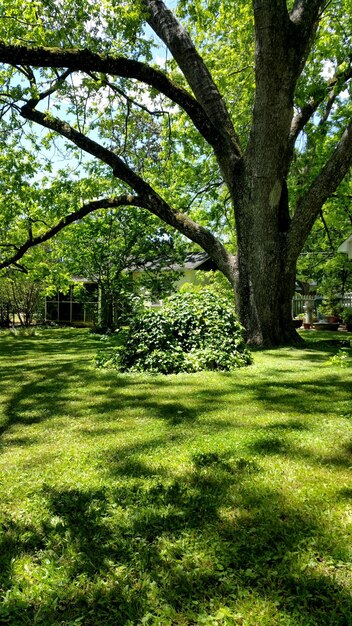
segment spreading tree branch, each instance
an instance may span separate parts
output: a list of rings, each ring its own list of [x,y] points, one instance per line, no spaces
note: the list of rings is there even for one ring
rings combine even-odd
[[[232,283],[233,279],[233,256],[227,252],[224,246],[210,231],[194,221],[183,213],[174,209],[145,181],[129,167],[118,155],[86,136],[58,118],[38,111],[34,108],[34,104],[27,103],[21,110],[22,116],[26,119],[37,123],[42,126],[58,133],[69,140],[83,150],[106,164],[112,168],[114,176],[128,185],[136,192],[138,197],[131,201],[131,195],[127,203],[144,208],[202,247],[213,259],[220,269]],[[13,261],[17,261],[26,251],[32,242],[28,241],[12,257]],[[71,222],[79,219],[72,214]],[[56,234],[52,233],[47,239]],[[67,226],[67,221],[62,227]],[[0,264],[0,269],[5,266]],[[105,208],[97,206],[95,208]]]
[[[325,201],[331,196],[350,169],[352,164],[352,121],[343,133],[340,141],[332,155],[313,182],[310,187],[298,201],[296,207],[292,220],[290,230],[288,237],[288,248],[291,258],[297,258]]]
[[[184,75],[198,101],[221,133],[223,141],[223,150],[232,161],[241,157],[240,143],[221,95],[209,71],[197,50],[190,36],[173,14],[161,0],[143,0],[147,11],[147,21],[156,34],[160,37],[170,51]]]
[[[120,157],[110,150],[85,135],[57,117],[52,116],[49,112],[44,113],[35,109],[35,101],[31,101],[21,108],[21,115],[26,119],[34,122],[57,133],[66,138],[85,152],[92,155],[112,168],[114,175],[121,180],[126,183],[139,194],[153,194],[152,188],[125,163]]]
[[[290,20],[298,26],[302,27],[307,34],[307,37],[310,38],[309,30],[311,30],[312,24],[316,22],[321,16],[323,11],[327,8],[326,0],[295,0],[292,10],[290,12]]]
[[[334,246],[328,226],[324,216],[324,215],[322,207],[319,211],[320,218],[321,220],[328,239],[331,250],[335,251],[334,250]]]
[[[311,99],[292,120],[290,135],[290,148],[293,153],[294,145],[300,132],[301,132],[317,110],[319,106],[323,103],[326,97],[328,96],[325,112],[320,123],[324,123],[328,118],[335,100],[339,93],[341,93],[345,88],[347,83],[352,77],[352,65],[348,65],[350,66],[342,72],[338,72],[329,80],[325,83],[325,89],[320,89],[318,95]]]
[[[311,46],[312,41],[318,27],[319,21],[330,2],[326,2],[326,0],[295,0],[293,7],[289,15],[290,19],[290,37],[293,47],[296,51],[296,56],[297,78],[303,69],[307,59]]]
[[[33,107],[41,101],[54,94],[66,79],[72,72],[72,70],[67,70],[57,77],[57,79],[49,88],[38,94],[36,98],[31,99],[30,103]]]
[[[144,63],[121,57],[115,57],[94,53],[86,49],[82,50],[75,49],[67,50],[44,47],[32,47],[24,45],[8,45],[0,40],[0,63],[5,63],[15,67],[19,64],[55,68],[66,68],[71,71],[79,71],[88,73],[99,72],[105,74],[138,80],[149,86],[153,87],[183,109],[188,115],[197,129],[209,144],[220,154],[223,137],[216,127],[210,120],[204,109],[191,94],[171,81],[163,72],[151,67]]]

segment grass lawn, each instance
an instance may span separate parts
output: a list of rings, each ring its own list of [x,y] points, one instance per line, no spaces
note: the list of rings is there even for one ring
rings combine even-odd
[[[230,373],[207,373],[167,376],[122,375],[113,371],[95,369],[92,359],[100,345],[99,339],[83,330],[44,329],[29,337],[0,332],[0,596],[0,624],[56,626],[180,625],[309,626],[352,626],[352,369],[323,365],[339,349],[334,341],[349,335],[305,331],[307,345],[301,349],[290,348],[255,352],[253,366]]]

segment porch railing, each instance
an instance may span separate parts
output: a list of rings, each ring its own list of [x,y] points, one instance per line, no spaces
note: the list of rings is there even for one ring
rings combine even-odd
[[[321,296],[308,295],[306,296],[295,296],[292,300],[292,316],[293,318],[299,315],[304,314],[304,307],[306,303],[311,303],[312,308],[315,314],[317,314],[319,309],[319,305],[324,302],[324,298]],[[352,307],[352,294],[348,294],[338,298],[340,306],[343,308],[347,308]]]

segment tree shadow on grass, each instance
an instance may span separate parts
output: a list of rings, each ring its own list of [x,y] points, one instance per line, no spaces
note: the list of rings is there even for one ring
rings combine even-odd
[[[216,606],[229,606],[236,614],[236,607],[243,597],[256,597],[272,605],[273,616],[290,614],[294,622],[312,626],[346,626],[352,611],[352,598],[327,566],[333,557],[341,561],[348,558],[348,547],[334,543],[308,506],[302,511],[295,510],[276,490],[265,487],[248,472],[244,463],[231,464],[214,453],[194,460],[194,470],[184,479],[163,475],[150,483],[148,467],[113,467],[120,484],[110,490],[44,487],[43,491],[49,516],[39,529],[24,528],[18,523],[12,527],[12,537],[3,553],[2,587],[5,591],[16,584],[16,576],[11,575],[12,563],[24,553],[29,554],[45,575],[45,560],[49,555],[55,567],[61,568],[62,579],[56,603],[52,602],[52,590],[42,590],[40,601],[10,594],[0,613],[13,625],[37,623],[41,625],[68,624],[79,618],[87,626],[102,623],[107,626],[139,623],[148,614],[160,623],[197,623],[200,615],[211,616]],[[27,530],[27,539],[18,542],[17,535],[24,535]],[[136,480],[130,481],[132,473]]]
[[[67,391],[70,385],[80,379],[80,371],[76,363],[65,363],[65,365],[51,365],[31,367],[31,375],[28,382],[21,382],[21,375],[19,374],[17,380],[10,373],[9,377],[14,385],[20,385],[18,389],[11,394],[3,412],[5,418],[0,427],[0,433],[4,433],[14,424],[30,425],[51,419],[53,416],[63,414],[68,404]]]
[[[193,457],[194,469],[184,478],[176,478],[162,468],[153,468],[132,456],[139,453],[181,441],[186,435],[177,432],[177,425],[199,426],[198,414],[208,415],[226,402],[220,389],[201,389],[190,407],[183,381],[177,383],[180,397],[176,400],[169,398],[170,389],[175,387],[175,380],[152,379],[145,382],[113,374],[99,377],[99,384],[86,405],[74,416],[81,417],[81,411],[96,409],[91,423],[99,426],[101,412],[111,415],[111,425],[125,408],[145,409],[145,417],[161,419],[171,427],[166,433],[141,444],[125,444],[101,458],[115,485],[109,489],[57,488],[44,486],[42,494],[47,512],[39,523],[3,518],[0,578],[5,600],[0,608],[0,622],[14,626],[74,624],[114,626],[139,623],[149,614],[156,623],[197,623],[199,616],[213,616],[216,606],[229,606],[235,615],[241,599],[252,596],[272,604],[273,622],[278,612],[305,626],[348,626],[352,610],[351,597],[329,567],[332,560],[342,561],[349,558],[348,547],[333,541],[308,505],[298,512],[275,490],[263,487],[258,456],[281,454],[293,459],[299,456],[320,464],[322,460],[293,446],[289,439],[290,432],[302,430],[302,422],[288,421],[272,425],[253,444],[248,457],[232,461],[213,452]],[[89,384],[98,378],[97,373],[82,369],[82,363],[69,362],[35,367],[32,379],[12,394],[6,408],[6,430],[16,423],[32,424],[66,415],[75,406],[67,396],[67,390],[84,376]],[[315,411],[328,412],[326,397],[347,398],[348,392],[331,376],[324,375],[324,383],[308,383],[298,390],[295,386],[286,387],[290,393],[288,405],[280,383],[257,381],[250,394],[262,408],[304,410],[304,390],[312,391],[316,402]],[[343,469],[350,463],[350,450],[348,446],[330,462]],[[27,556],[36,575],[16,572],[15,564]],[[248,388],[237,375],[232,383],[240,399],[242,389],[248,393]],[[155,388],[161,391],[162,402],[155,401],[152,396]],[[34,591],[26,594],[26,582],[32,579]],[[223,421],[215,426],[220,429],[237,423]],[[51,562],[53,582],[46,582]],[[339,496],[347,500],[351,495],[342,491]]]
[[[82,330],[65,328],[49,329],[32,329],[33,335],[27,336],[20,333],[0,335],[1,349],[1,355],[3,359],[10,358],[25,357],[35,354],[47,356],[63,355],[63,345],[65,355],[71,355],[76,354],[79,347],[85,352],[94,348],[98,348],[100,340],[100,336],[88,333],[86,329]]]
[[[8,357],[17,341],[18,350],[34,350],[46,357],[60,353],[60,360],[42,364],[31,363],[29,380],[21,381],[24,373],[18,366],[10,366],[4,371],[0,385],[0,392],[7,396],[9,387],[21,385],[20,391],[14,391],[5,408],[5,419],[0,428],[3,433],[14,423],[31,424],[41,422],[72,409],[72,397],[68,400],[66,393],[70,386],[77,385],[77,395],[83,393],[82,382],[96,386],[97,379],[101,388],[94,390],[94,399],[88,402],[88,410],[92,410],[95,404],[97,420],[100,416],[106,420],[110,414],[112,422],[118,418],[117,409],[143,407],[146,417],[158,418],[174,426],[183,425],[196,426],[200,414],[207,415],[224,407],[228,401],[221,388],[209,386],[202,389],[195,385],[196,394],[194,397],[191,375],[185,388],[185,381],[176,377],[150,377],[146,380],[140,376],[122,376],[114,372],[101,374],[84,362],[71,359],[70,350],[74,353],[81,346],[97,345],[97,338],[86,333],[58,329],[50,339],[43,337],[8,341]],[[292,382],[284,376],[279,379],[263,380],[259,378],[252,382],[249,369],[242,380],[241,372],[223,374],[227,393],[236,393],[239,399],[245,394],[265,410],[290,411],[308,415],[314,411],[323,414],[332,410],[328,397],[347,402],[349,391],[345,383],[336,380],[335,376],[324,371],[314,380],[304,380],[300,383]],[[177,397],[169,396],[169,389],[179,390]],[[290,349],[288,359],[294,358],[295,351]],[[225,422],[220,422],[216,428],[226,428]],[[158,394],[153,399],[153,388]]]
[[[236,381],[236,388],[240,391],[242,385],[244,392],[249,394],[252,399],[260,403],[264,410],[274,410],[284,412],[291,412],[302,415],[316,413],[323,414],[332,412],[331,398],[334,398],[334,404],[340,401],[349,401],[351,396],[352,386],[342,380],[337,380],[335,376],[324,373],[314,380],[302,381],[298,383],[287,380],[256,380],[250,390],[248,390],[248,385],[243,385],[238,381]]]
[[[303,461],[309,465],[322,466],[344,470],[348,470],[352,468],[352,443],[342,444],[336,454],[332,455],[321,453],[315,453],[306,448],[298,446],[286,436],[287,430],[282,430],[280,436],[274,434],[270,428],[259,433],[256,439],[247,444],[247,448],[249,452],[256,455],[267,456],[281,455],[291,460],[298,460]]]
[[[29,374],[25,377],[22,370],[16,365],[8,367],[0,382],[0,395],[5,398],[2,411],[3,417],[0,423],[0,435],[10,430],[12,426],[19,424],[28,426],[47,421],[52,427],[60,428],[59,420],[70,415],[77,421],[90,413],[95,427],[101,421],[115,423],[118,430],[118,421],[126,410],[137,418],[142,414],[145,419],[160,419],[172,427],[185,424],[189,426],[197,422],[199,414],[217,411],[219,407],[219,395],[210,391],[207,396],[202,395],[196,399],[192,398],[191,385],[178,393],[178,399],[174,400],[170,394],[170,389],[175,393],[176,381],[153,376],[147,382],[127,375],[119,375],[114,372],[100,372],[92,368],[90,363],[84,364],[80,361],[68,361],[31,365]]]
[[[24,554],[28,554],[33,555],[39,551],[45,549],[45,534],[42,526],[37,527],[32,523],[14,519],[3,515],[0,519],[0,588],[2,593],[13,586],[13,559]],[[0,606],[0,624],[8,622],[1,622],[1,603]]]
[[[341,348],[351,348],[352,334],[338,333],[333,333],[331,337],[328,332],[322,333],[317,333],[313,332],[304,337],[304,343],[294,347],[286,347],[285,359],[292,362],[299,361],[308,361],[314,364],[319,362],[323,362],[337,352]],[[285,348],[280,347],[278,348],[271,348],[267,351],[270,355],[271,359],[275,360],[275,358],[282,359]],[[263,352],[262,348],[253,349],[254,356],[256,352]],[[284,370],[288,372],[290,370]]]
[[[217,420],[211,416],[229,402],[219,387],[202,388],[196,385],[196,397],[192,393],[192,380],[186,390],[183,382],[175,378],[151,378],[147,380],[130,376],[118,376],[114,371],[101,376],[89,366],[84,367],[81,362],[70,361],[63,364],[41,365],[33,366],[31,378],[18,387],[10,396],[4,411],[5,420],[0,427],[0,432],[5,433],[15,424],[27,425],[48,422],[51,429],[62,429],[61,417],[67,419],[68,414],[78,422],[88,414],[92,417],[87,421],[82,422],[82,435],[97,436],[100,421],[111,422],[112,433],[122,432],[119,420],[127,409],[131,417],[128,427],[130,431],[133,427],[133,418],[139,419],[141,408],[143,419],[161,419],[172,428],[170,432],[163,434],[157,446],[167,446],[179,427],[207,429],[207,433],[242,427],[241,421],[235,418]],[[302,383],[298,389],[293,383],[285,385],[284,392],[279,382],[258,380],[251,388],[237,374],[232,384],[232,377],[226,373],[227,391],[232,388],[240,399],[245,392],[263,409],[289,411],[309,415],[311,411],[323,413],[331,411],[331,402],[327,398],[333,397],[337,400],[347,401],[348,393],[346,386],[327,373],[321,381]],[[257,454],[289,454],[293,458],[304,458],[310,462],[344,468],[351,467],[350,453],[345,451],[330,458],[318,458],[302,449],[298,449],[283,435],[313,427],[300,420],[281,420],[268,426],[257,425],[259,436],[251,450]],[[71,388],[83,384],[95,390],[82,405],[77,405]],[[27,438],[21,433],[18,443],[15,433],[6,437],[6,447],[13,445],[35,444],[38,440],[33,433]],[[129,454],[136,447],[134,442],[129,445],[122,444],[116,460],[123,454]],[[170,389],[174,394],[176,387],[177,401],[170,397]],[[77,395],[84,394],[84,388],[78,386]],[[273,432],[262,436],[263,428]],[[311,404],[311,393],[314,398],[314,407],[306,405]],[[19,371],[16,383],[20,383],[21,375]],[[66,395],[71,390],[71,397]],[[157,399],[153,390],[158,393]]]

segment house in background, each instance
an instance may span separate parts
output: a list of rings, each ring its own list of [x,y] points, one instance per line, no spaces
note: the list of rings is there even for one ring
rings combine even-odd
[[[49,321],[57,323],[80,325],[91,324],[98,311],[100,304],[99,287],[97,282],[80,277],[73,277],[71,286],[67,294],[58,291],[54,296],[46,298],[45,307],[45,321]],[[217,271],[217,266],[206,252],[194,252],[187,255],[183,266],[178,265],[166,266],[164,271],[181,271],[182,275],[176,283],[176,290],[186,283],[200,284],[199,276],[199,272]],[[77,284],[82,285],[87,293],[84,303],[75,299],[74,288]],[[146,265],[148,266],[132,270],[135,274],[146,269],[153,271],[153,264]],[[161,302],[152,303],[160,307]]]
[[[68,324],[91,324],[98,307],[98,286],[97,282],[80,277],[73,277],[69,292],[65,293],[58,291],[54,296],[46,297],[45,304],[45,321]],[[84,303],[76,299],[74,292],[74,287],[79,284],[82,285],[87,293]]]
[[[183,267],[179,266],[172,267],[175,270],[180,270],[184,273],[176,283],[176,288],[179,289],[184,283],[200,284],[200,272],[216,271],[218,269],[215,263],[207,253],[203,251],[204,252],[199,252],[189,253],[186,257]]]

